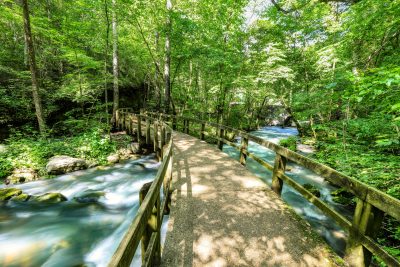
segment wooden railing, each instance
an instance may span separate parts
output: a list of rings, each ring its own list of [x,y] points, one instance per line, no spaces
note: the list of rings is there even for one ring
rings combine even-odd
[[[126,130],[128,134],[133,134],[135,128],[139,143],[144,136],[147,145],[154,144],[154,150],[162,161],[161,165],[153,182],[144,185],[141,189],[139,194],[140,206],[138,212],[119,245],[108,266],[130,266],[132,260],[141,241],[142,266],[152,266],[160,264],[161,254],[160,230],[164,215],[168,210],[168,205],[170,197],[170,186],[172,175],[172,168],[173,158],[172,147],[173,143],[172,134],[172,129],[166,124],[151,117],[145,115],[129,113],[130,109],[119,109],[116,118],[116,124],[122,130]],[[163,195],[162,199],[160,192],[163,184]],[[142,127],[143,122],[146,127]],[[144,128],[144,135],[142,129]]]
[[[146,112],[147,115],[170,124],[174,130],[181,125],[184,133],[190,134],[190,128],[197,124],[199,128],[195,128],[195,134],[205,141],[206,136],[216,140],[221,150],[224,143],[229,145],[240,151],[239,162],[244,165],[248,156],[272,172],[272,189],[280,196],[284,182],[296,190],[325,214],[332,218],[344,229],[349,233],[345,258],[351,266],[369,266],[373,254],[390,266],[400,266],[400,262],[384,250],[376,241],[376,237],[381,227],[384,213],[400,221],[400,201],[378,190],[322,164],[276,144],[234,128],[202,120],[180,116]],[[296,163],[316,173],[335,185],[353,194],[358,199],[352,222],[350,221],[297,182],[285,174],[285,168],[288,161]],[[271,150],[276,153],[274,166],[248,151],[249,140]],[[241,145],[233,143],[225,138],[228,131],[241,137]]]

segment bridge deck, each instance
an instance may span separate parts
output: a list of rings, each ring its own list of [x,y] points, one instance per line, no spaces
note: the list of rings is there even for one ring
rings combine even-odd
[[[299,219],[287,205],[259,179],[247,170],[236,161],[213,146],[188,135],[175,132],[174,165],[172,206],[166,239],[162,255],[162,266],[338,266],[341,262],[335,254],[330,251],[325,243],[321,241],[304,221]]]

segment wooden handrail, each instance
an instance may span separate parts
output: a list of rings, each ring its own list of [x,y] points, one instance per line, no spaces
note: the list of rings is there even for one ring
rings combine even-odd
[[[222,148],[221,142],[234,147],[240,151],[240,163],[245,165],[247,157],[251,157],[264,167],[273,171],[272,189],[280,195],[283,182],[292,187],[317,207],[325,214],[333,219],[350,234],[346,250],[346,259],[351,266],[368,266],[371,260],[372,254],[377,256],[390,266],[400,266],[400,261],[389,254],[375,241],[376,234],[380,228],[384,213],[400,221],[400,200],[392,197],[349,176],[343,174],[329,167],[279,145],[235,128],[203,120],[181,116],[149,112],[144,113],[150,117],[168,120],[172,120],[173,129],[176,129],[177,120],[183,120],[183,132],[189,133],[189,122],[200,124],[201,128],[199,134],[202,141],[208,136],[218,141],[218,146]],[[296,163],[312,171],[321,176],[333,184],[350,192],[358,199],[355,214],[352,222],[340,214],[301,185],[285,174],[285,165],[288,160]],[[248,141],[250,141],[276,152],[276,157],[274,167],[255,155],[247,151]],[[242,144],[238,145],[224,138],[225,132],[231,132],[236,134],[242,138]],[[210,135],[205,129],[206,125],[216,129],[211,131],[215,136]]]
[[[145,191],[146,184],[141,191],[141,203],[137,213],[109,263],[108,266],[129,266],[134,256],[140,241],[142,241],[142,266],[151,266],[160,262],[160,251],[161,247],[160,240],[160,231],[165,208],[167,207],[170,198],[170,194],[169,190],[172,177],[172,165],[173,155],[172,147],[173,143],[172,134],[172,129],[167,124],[160,122],[161,129],[161,137],[164,138],[160,143],[155,144],[155,148],[160,149],[162,156],[162,162],[160,167],[154,180]],[[145,132],[146,134],[150,133],[150,121],[155,119],[148,116],[130,113],[121,109],[117,111],[117,125],[124,130],[130,130],[132,134],[133,125],[136,121],[139,139],[142,135],[140,127],[142,119],[147,120]],[[153,140],[158,141],[158,127],[155,127],[153,133]],[[163,200],[161,204],[160,188],[163,184]],[[162,145],[167,143],[166,147]],[[126,121],[126,117],[130,118]],[[159,148],[157,144],[161,144]]]

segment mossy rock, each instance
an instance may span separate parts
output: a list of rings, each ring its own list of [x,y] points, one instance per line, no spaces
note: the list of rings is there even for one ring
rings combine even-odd
[[[57,203],[69,200],[66,197],[60,193],[48,193],[41,195],[32,197],[31,199],[36,202],[49,203]]]
[[[22,194],[22,190],[15,188],[2,188],[4,189],[0,189],[0,200],[2,201],[6,201],[12,198],[13,197],[17,196],[21,194]]]
[[[348,206],[353,206],[354,204],[354,200],[353,202],[354,195],[351,193],[342,188],[336,190],[331,192],[332,198],[333,201],[340,204]]]
[[[321,194],[318,188],[315,186],[311,184],[306,183],[308,184],[304,184],[303,187],[309,191],[314,195],[319,198],[321,195]]]
[[[24,202],[28,201],[31,196],[32,195],[29,195],[25,193],[22,193],[18,195],[13,197],[11,200],[12,201],[20,202]]]
[[[102,191],[87,190],[83,192],[74,197],[74,200],[80,203],[93,203],[98,202],[98,200],[99,198],[104,196],[106,194]]]

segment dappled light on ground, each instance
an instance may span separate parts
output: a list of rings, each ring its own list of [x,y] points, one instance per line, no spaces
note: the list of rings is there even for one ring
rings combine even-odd
[[[173,186],[175,190],[173,196],[173,203],[162,260],[164,266],[324,266],[337,265],[334,261],[335,256],[329,252],[325,244],[315,237],[308,225],[294,214],[278,196],[270,190],[266,184],[247,170],[236,161],[216,148],[190,136],[176,132]]]

